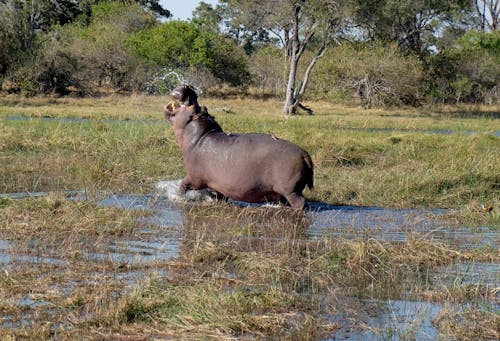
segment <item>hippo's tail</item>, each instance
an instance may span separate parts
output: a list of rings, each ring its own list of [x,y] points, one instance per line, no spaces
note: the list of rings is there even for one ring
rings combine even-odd
[[[304,172],[305,180],[306,184],[309,189],[313,189],[314,185],[313,180],[314,176],[314,172],[313,169],[314,168],[312,160],[309,154],[305,153],[303,157],[304,165]]]

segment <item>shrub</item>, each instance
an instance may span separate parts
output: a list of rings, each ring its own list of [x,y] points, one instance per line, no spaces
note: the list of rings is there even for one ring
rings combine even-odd
[[[104,2],[92,7],[91,21],[89,25],[82,24],[81,20],[62,26],[55,26],[47,33],[39,33],[35,41],[36,48],[33,52],[33,57],[24,62],[22,66],[12,73],[11,79],[19,91],[31,94],[40,92],[66,94],[70,87],[77,90],[80,94],[86,94],[92,91],[97,87],[109,87],[115,89],[134,90],[143,80],[146,69],[142,68],[137,59],[127,50],[124,42],[126,37],[133,32],[149,27],[155,22],[155,17],[138,4],[114,2]]]
[[[230,40],[213,32],[202,32],[199,27],[192,23],[181,21],[171,21],[137,33],[128,39],[129,48],[141,61],[149,65],[153,65],[168,69],[180,69],[188,71],[193,68],[199,68],[209,71],[215,78],[233,85],[240,85],[245,83],[249,75],[244,51]]]
[[[318,63],[314,77],[311,81],[311,88],[314,92],[326,94],[338,93],[359,96],[364,107],[370,107],[374,105],[418,104],[421,99],[422,64],[415,56],[403,54],[395,44],[386,46],[376,43],[369,45],[362,43],[347,45],[342,45],[328,51]]]
[[[430,58],[429,67],[429,88],[434,101],[459,103],[462,102],[487,103],[494,104],[499,102],[498,90],[500,82],[500,32],[484,33],[471,30],[458,40],[458,45],[451,49],[445,50]]]
[[[284,90],[286,86],[285,68],[283,52],[282,50],[274,46],[266,46],[256,51],[252,56],[249,63],[249,68],[253,78],[253,83],[258,87],[261,92],[269,92],[273,95],[284,95]]]

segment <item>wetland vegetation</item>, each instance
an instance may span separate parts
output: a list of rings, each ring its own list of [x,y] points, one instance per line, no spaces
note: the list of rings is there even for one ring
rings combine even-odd
[[[340,107],[324,102],[311,103],[316,115],[283,117],[281,101],[264,100],[200,98],[227,132],[269,132],[300,145],[309,151],[315,163],[315,189],[304,193],[314,203],[307,212],[293,212],[289,208],[249,207],[220,202],[205,205],[169,203],[154,194],[155,183],[183,177],[181,153],[161,112],[166,97],[114,96],[90,99],[52,98],[23,98],[9,95],[0,99],[0,194],[0,251],[0,337],[7,339],[75,339],[152,339],[156,338],[213,339],[336,339],[368,333],[378,339],[433,339],[437,336],[452,339],[496,339],[500,337],[500,256],[498,245],[500,226],[500,151],[498,107],[428,107],[389,110]],[[356,226],[358,235],[329,234],[342,215],[342,207],[357,212],[367,208],[422,209],[425,215],[417,214],[400,224],[429,222],[420,229],[409,229],[403,240],[386,240],[374,230],[384,230],[384,219],[377,220],[373,229]],[[425,303],[435,310],[430,321],[425,312],[400,317],[387,302]],[[434,219],[446,221],[444,229],[474,236],[465,247],[446,238],[434,239]],[[329,215],[334,204],[338,209],[324,225],[326,233],[313,233],[317,211]],[[369,319],[386,310],[395,317],[375,326]],[[104,204],[106,197],[122,201],[123,205]],[[491,243],[478,242],[486,237]]]

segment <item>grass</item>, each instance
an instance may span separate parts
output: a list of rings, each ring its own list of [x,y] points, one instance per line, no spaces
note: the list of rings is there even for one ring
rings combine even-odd
[[[472,340],[477,339],[483,339],[494,340],[500,338],[500,317],[497,311],[493,311],[479,307],[473,307],[460,311],[453,310],[442,312],[437,319],[436,323],[442,331],[448,335],[459,335],[464,339]]]
[[[98,260],[86,259],[85,254],[106,251],[107,245],[121,239],[144,238],[144,234],[131,218],[144,217],[148,212],[125,211],[64,199],[53,193],[47,198],[12,200],[1,210],[0,240],[7,240],[16,245],[10,263],[0,275],[0,308],[6,321],[11,321],[16,328],[6,328],[1,333],[2,337],[29,338],[38,335],[60,339],[71,339],[77,335],[88,338],[138,337],[163,338],[179,336],[183,338],[253,339],[269,336],[302,339],[317,339],[330,335],[340,326],[329,321],[328,316],[343,308],[335,303],[343,296],[384,299],[429,299],[429,293],[434,292],[431,300],[442,302],[495,302],[495,293],[478,289],[472,294],[465,290],[446,290],[433,287],[426,275],[437,267],[462,261],[499,263],[500,256],[496,250],[460,250],[447,245],[419,238],[400,243],[334,238],[308,239],[304,233],[308,221],[300,211],[291,215],[288,209],[241,208],[222,203],[206,206],[196,206],[189,210],[184,221],[182,242],[178,258],[151,263],[124,263],[111,258]],[[24,255],[40,260],[24,261]],[[159,233],[164,233],[160,228],[152,226]],[[137,278],[129,285],[130,277]]]
[[[313,199],[333,203],[353,205],[374,205],[396,207],[442,207],[463,208],[469,206],[471,211],[482,206],[493,206],[498,210],[500,168],[495,156],[500,154],[499,138],[488,134],[492,131],[500,131],[500,125],[489,110],[480,115],[473,113],[467,118],[450,113],[430,112],[424,110],[365,111],[351,108],[343,109],[324,103],[318,103],[317,115],[285,118],[280,114],[280,103],[274,101],[220,100],[209,99],[204,102],[227,131],[242,132],[251,131],[272,132],[279,137],[296,142],[310,152],[316,165],[316,191],[308,195]],[[3,99],[4,106],[0,108],[0,151],[1,165],[0,188],[3,192],[104,188],[119,192],[130,191],[140,192],[148,190],[158,179],[182,177],[183,170],[179,148],[175,145],[171,129],[162,119],[161,107],[166,98],[137,97],[130,98],[114,97],[91,100],[53,99]],[[62,117],[84,117],[96,119],[90,122],[32,121],[11,121],[4,118],[12,115]],[[474,130],[474,134],[459,133],[450,135],[428,134],[418,132],[427,129]],[[349,130],[363,127],[397,129],[410,129],[410,131],[377,131]],[[106,119],[119,119],[124,121],[106,121]]]
[[[437,287],[431,276],[442,267],[460,262],[500,263],[499,251],[488,248],[465,249],[418,234],[403,242],[378,241],[368,237],[351,240],[335,237],[312,238],[305,233],[310,223],[307,215],[284,208],[243,208],[224,203],[186,208],[176,258],[143,262],[111,257],[115,246],[129,241],[154,242],[176,229],[142,222],[154,212],[104,207],[97,204],[103,189],[116,193],[150,193],[156,181],[183,177],[182,159],[170,127],[163,121],[161,107],[167,98],[115,97],[92,99],[69,99],[7,97],[0,99],[0,192],[51,192],[47,197],[0,200],[0,338],[11,339],[228,339],[320,339],[330,337],[347,322],[332,318],[357,306],[362,312],[364,299],[405,299],[458,305],[461,309],[447,310],[433,322],[443,337],[471,340],[497,338],[498,314],[493,308],[498,305],[498,289],[481,283],[452,282]],[[340,107],[327,103],[311,104],[317,115],[283,118],[280,102],[237,99],[202,99],[228,132],[271,131],[279,137],[291,140],[308,149],[315,163],[315,190],[306,192],[307,198],[332,204],[395,207],[444,207],[457,209],[447,218],[462,223],[499,228],[499,167],[500,140],[490,132],[499,131],[498,108],[434,108],[379,110]],[[89,197],[87,201],[74,201],[62,193],[66,190],[85,190]],[[43,120],[36,117],[75,117],[92,119],[87,122]],[[423,131],[435,129],[461,131],[450,135],[431,134]],[[11,120],[7,116],[35,117],[31,120]],[[408,339],[417,334],[408,331],[396,331]],[[348,296],[357,303],[351,306],[341,302]],[[352,317],[356,326],[364,325],[361,318]],[[363,128],[389,128],[385,130],[368,131]],[[383,335],[394,333],[390,325]]]

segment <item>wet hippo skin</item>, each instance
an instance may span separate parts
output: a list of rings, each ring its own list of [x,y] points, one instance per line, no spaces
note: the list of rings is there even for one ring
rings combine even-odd
[[[181,190],[210,188],[234,200],[250,202],[287,201],[293,208],[304,209],[305,199],[302,194],[305,187],[313,188],[313,163],[308,153],[297,145],[270,135],[257,133],[239,134],[226,133],[204,107],[200,106],[197,101],[197,94],[191,86],[184,85],[173,90],[172,95],[181,105],[168,104],[165,108],[165,117],[172,124],[176,141],[182,149],[183,159],[186,175],[181,184]]]

